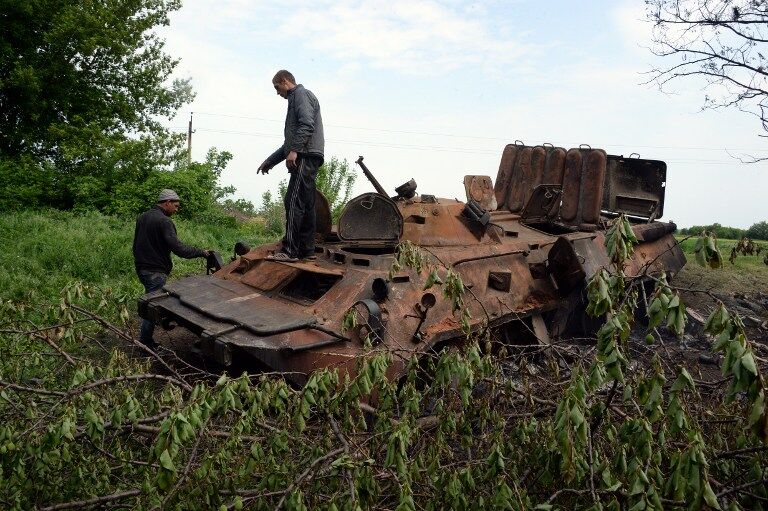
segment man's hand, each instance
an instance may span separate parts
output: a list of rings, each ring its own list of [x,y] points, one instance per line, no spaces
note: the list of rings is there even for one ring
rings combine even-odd
[[[257,174],[261,173],[265,175],[269,173],[270,168],[267,166],[267,162],[265,161],[258,167],[257,172]]]
[[[296,151],[290,151],[286,158],[286,165],[290,171],[297,168],[297,158],[298,156]]]

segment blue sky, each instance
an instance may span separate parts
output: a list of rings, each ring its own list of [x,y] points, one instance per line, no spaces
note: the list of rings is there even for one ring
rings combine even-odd
[[[683,226],[715,222],[742,227],[768,218],[768,163],[743,165],[731,156],[746,153],[768,157],[768,149],[755,119],[736,111],[700,111],[704,93],[701,82],[677,82],[669,95],[641,83],[654,61],[647,49],[651,29],[643,20],[643,2],[574,2],[330,1],[257,2],[242,0],[188,0],[163,32],[169,53],[182,59],[176,75],[191,78],[198,97],[168,125],[185,129],[190,110],[194,112],[193,156],[200,160],[209,146],[231,151],[235,156],[221,180],[238,188],[238,196],[258,202],[263,191],[274,190],[287,173],[278,166],[266,177],[254,173],[259,163],[280,144],[286,103],[273,92],[271,78],[277,69],[287,68],[320,99],[327,137],[326,155],[354,161],[361,154],[387,190],[415,177],[420,192],[462,199],[464,174],[495,175],[503,146],[519,139],[530,145],[548,142],[568,148],[586,143],[614,154],[640,153],[643,157],[664,160],[669,164],[665,218]],[[371,188],[361,173],[355,190],[358,194]]]

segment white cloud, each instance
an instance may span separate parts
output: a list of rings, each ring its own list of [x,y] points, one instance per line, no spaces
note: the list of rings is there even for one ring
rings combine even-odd
[[[480,64],[488,67],[515,61],[532,49],[513,38],[494,32],[488,19],[483,17],[483,10],[446,5],[428,0],[421,0],[385,2],[374,0],[348,0],[344,1],[319,1],[297,6],[279,29],[280,37],[301,38],[304,46],[324,53],[344,62],[361,61],[374,68],[390,69],[415,75],[432,75],[456,69],[468,64]]]
[[[585,142],[619,153],[637,152],[669,162],[666,216],[686,225],[713,222],[745,226],[766,216],[760,193],[768,183],[765,163],[756,167],[730,166],[728,157],[717,151],[689,149],[695,147],[762,147],[750,118],[732,111],[697,113],[703,93],[693,84],[686,83],[677,96],[660,95],[654,88],[640,86],[650,56],[643,46],[650,40],[642,6],[622,4],[599,19],[615,46],[596,49],[585,44],[584,32],[556,34],[546,25],[503,19],[492,1],[469,5],[455,0],[384,3],[372,0],[294,0],[289,6],[242,0],[188,0],[166,32],[169,53],[182,59],[179,76],[191,76],[198,98],[172,124],[185,126],[189,110],[196,111],[193,155],[199,160],[210,145],[232,151],[235,157],[222,175],[222,183],[236,185],[239,196],[255,201],[287,175],[281,166],[267,176],[256,176],[255,167],[280,144],[286,104],[270,90],[269,81],[277,67],[292,69],[320,97],[328,140],[327,154],[353,160],[361,153],[387,190],[414,176],[421,192],[450,197],[463,195],[462,175],[472,173],[494,175],[502,147],[517,138],[529,143],[549,142],[570,147]],[[439,77],[442,96],[427,97],[417,105],[403,100],[425,78]],[[479,70],[486,79],[496,70],[507,75],[501,84],[490,80],[475,89],[464,77]],[[371,189],[361,174],[356,191]],[[373,131],[369,129],[388,129],[400,132]],[[454,134],[446,137],[426,133]]]
[[[619,5],[611,11],[611,18],[614,22],[616,31],[620,36],[622,41],[626,48],[642,57],[647,58],[649,54],[647,48],[650,43],[652,34],[653,24],[646,19],[646,12],[644,3],[631,2]]]

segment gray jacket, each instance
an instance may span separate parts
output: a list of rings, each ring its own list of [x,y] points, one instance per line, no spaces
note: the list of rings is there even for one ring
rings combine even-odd
[[[315,95],[299,84],[288,92],[288,104],[285,123],[284,134],[285,139],[283,145],[266,159],[266,167],[271,168],[285,159],[290,151],[295,151],[300,154],[324,155],[324,133],[319,103]]]

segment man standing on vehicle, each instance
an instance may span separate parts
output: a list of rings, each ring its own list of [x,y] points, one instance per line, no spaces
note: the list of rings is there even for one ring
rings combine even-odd
[[[286,215],[286,232],[282,242],[282,249],[267,257],[270,259],[289,262],[314,258],[316,225],[315,210],[315,197],[317,172],[324,159],[324,133],[319,102],[313,93],[296,82],[294,76],[286,70],[280,70],[275,75],[272,81],[277,94],[288,100],[288,104],[284,132],[285,142],[260,165],[257,171],[265,174],[277,164],[285,160],[290,176],[284,203]]]
[[[162,289],[172,269],[171,252],[180,257],[188,259],[208,256],[210,251],[185,245],[178,240],[175,226],[170,217],[178,211],[180,204],[179,196],[174,190],[164,189],[160,192],[156,206],[138,216],[133,243],[133,250],[136,272],[147,293]],[[154,323],[145,319],[141,322],[140,333],[140,342],[153,349],[158,345],[153,339]]]

